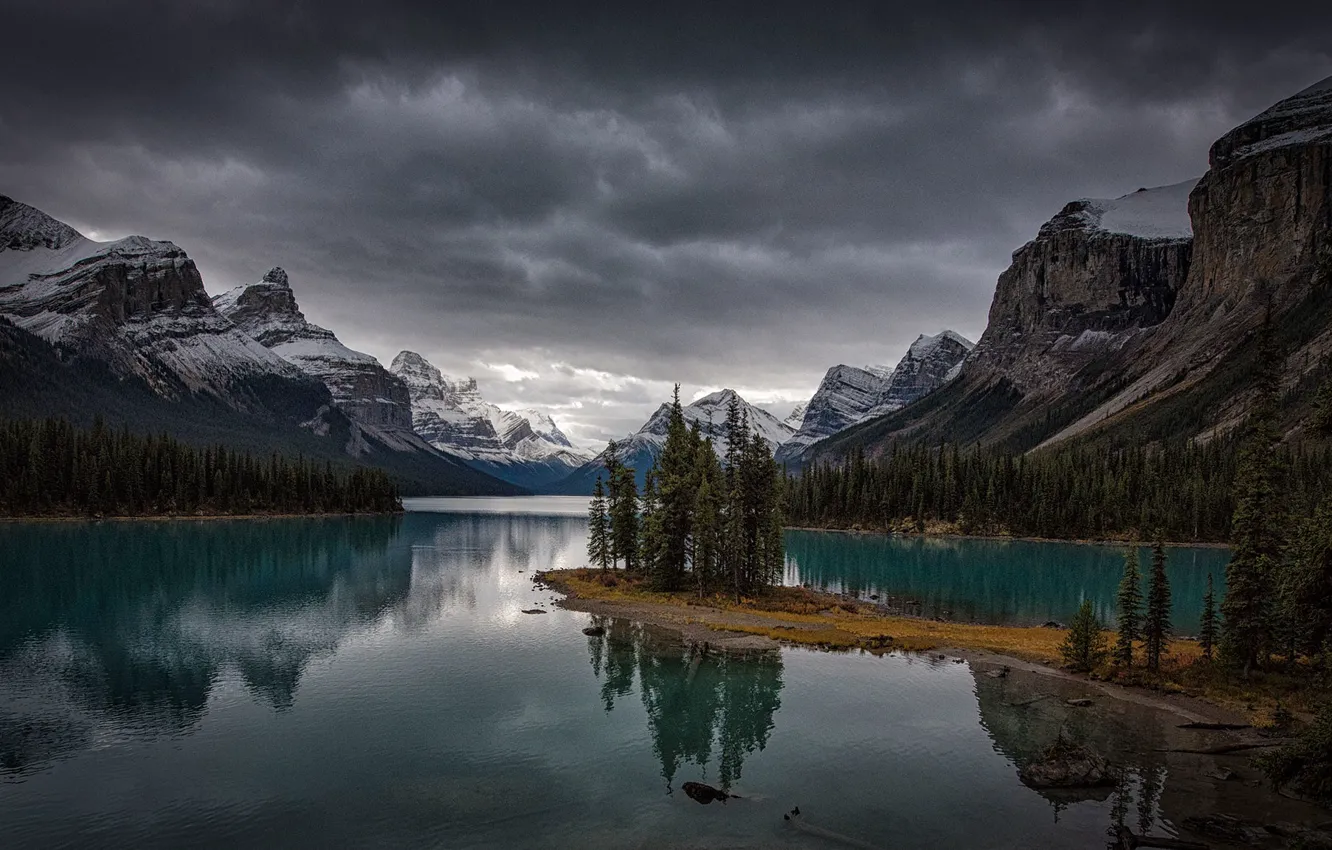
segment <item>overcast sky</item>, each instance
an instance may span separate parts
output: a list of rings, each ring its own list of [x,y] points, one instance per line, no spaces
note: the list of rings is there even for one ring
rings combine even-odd
[[[0,0],[0,190],[104,240],[137,233],[178,242],[196,261],[212,294],[286,267],[306,316],[387,363],[403,347],[418,351],[450,374],[475,376],[491,402],[548,409],[574,438],[592,444],[636,429],[679,380],[687,397],[728,385],[781,416],[810,395],[831,364],[893,364],[917,335],[952,328],[975,340],[984,328],[995,281],[1014,251],[1069,199],[1112,196],[1202,175],[1213,139],[1272,103],[1332,73],[1332,4],[1118,3],[891,3],[667,2],[646,4],[230,0]]]

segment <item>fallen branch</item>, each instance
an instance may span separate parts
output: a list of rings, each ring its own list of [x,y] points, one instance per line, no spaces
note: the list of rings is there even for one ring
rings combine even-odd
[[[1018,702],[1004,704],[1009,707],[1024,707],[1029,706],[1045,699],[1052,698],[1054,694],[1043,694],[1034,698]]]
[[[1161,848],[1161,850],[1210,850],[1209,845],[1191,841],[1135,835],[1128,827],[1121,824],[1116,827],[1117,847],[1121,850],[1135,850],[1139,848]]]
[[[1224,723],[1202,722],[1191,722],[1178,725],[1177,728],[1183,729],[1233,731],[1243,730],[1252,728],[1251,724]]]
[[[1220,755],[1255,749],[1282,746],[1285,739],[1265,742],[1230,744],[1206,748],[1180,748],[1158,749],[1154,752],[1183,754]]]

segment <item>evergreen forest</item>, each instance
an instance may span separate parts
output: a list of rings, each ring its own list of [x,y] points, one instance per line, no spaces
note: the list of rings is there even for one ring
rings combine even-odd
[[[401,511],[402,506],[395,483],[380,469],[337,470],[331,465],[278,456],[259,457],[219,446],[198,449],[165,435],[143,436],[106,427],[99,418],[86,430],[59,419],[0,422],[0,516],[116,516],[378,513]]]

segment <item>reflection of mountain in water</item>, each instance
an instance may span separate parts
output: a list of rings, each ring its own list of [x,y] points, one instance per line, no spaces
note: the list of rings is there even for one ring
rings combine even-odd
[[[507,564],[525,564],[528,576],[533,572],[582,565],[572,559],[586,550],[586,521],[579,517],[560,516],[461,514],[451,515],[409,514],[404,519],[403,536],[412,542],[411,594],[394,607],[395,624],[407,629],[420,628],[454,607],[477,608],[478,580],[502,570]]]
[[[407,550],[390,548],[401,521],[393,517],[354,519],[16,525],[0,530],[6,562],[0,570],[0,705],[0,759],[8,771],[22,771],[98,736],[161,734],[195,725],[221,672],[233,668],[251,692],[278,710],[291,705],[302,672],[312,657],[332,651],[346,633],[375,619],[384,608],[407,595],[411,576]]]
[[[765,746],[773,725],[773,715],[780,705],[782,660],[776,651],[740,655],[709,653],[626,620],[593,617],[594,624],[606,628],[606,636],[588,638],[593,671],[602,681],[601,695],[607,712],[613,709],[617,698],[630,695],[636,674],[653,741],[668,789],[682,766],[689,763],[703,770],[716,754],[717,774],[714,781],[726,790],[740,779],[744,757]]]

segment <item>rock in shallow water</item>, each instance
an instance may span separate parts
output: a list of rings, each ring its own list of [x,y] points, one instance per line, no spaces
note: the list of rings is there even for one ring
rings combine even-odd
[[[1092,788],[1114,784],[1116,776],[1113,769],[1106,759],[1061,737],[1046,753],[1043,758],[1025,766],[1019,772],[1020,780],[1030,787],[1040,789],[1063,788]]]

